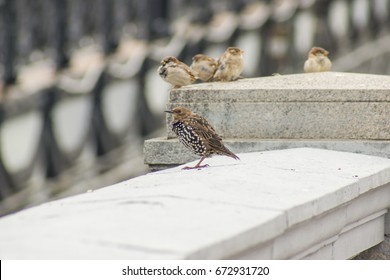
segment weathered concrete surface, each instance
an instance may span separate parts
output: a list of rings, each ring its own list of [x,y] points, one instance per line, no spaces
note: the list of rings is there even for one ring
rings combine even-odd
[[[390,117],[390,76],[332,72],[287,75],[238,80],[234,82],[203,83],[184,87],[171,91],[167,107],[184,106],[207,118],[229,147],[236,153],[300,147],[312,147],[359,153],[390,158]],[[170,128],[171,116],[167,115],[167,132],[164,137],[147,140],[144,146],[145,161],[153,170],[183,163],[196,158],[187,152],[176,139]]]
[[[356,260],[386,260],[390,259],[389,255],[390,253],[390,237],[386,237],[384,242],[382,242],[379,244],[359,254],[352,259]]]
[[[317,102],[274,102],[240,103],[169,103],[170,107],[184,106],[207,118],[223,138],[249,138],[272,139],[357,139],[380,140],[390,139],[390,130],[386,129],[390,126],[390,102]],[[169,137],[176,137],[171,131]]]
[[[294,139],[368,139],[377,140],[390,139],[390,133],[388,129],[390,122],[388,116],[390,112],[390,76],[329,72],[318,73],[287,75],[240,80],[235,82],[225,83],[209,83],[189,86],[176,90],[171,90],[168,107],[185,106],[207,118],[215,127],[218,132],[226,138]],[[174,137],[168,128],[169,138]]]
[[[353,258],[353,259],[358,260],[385,260],[390,259],[390,213],[389,210],[385,217],[385,234],[385,241],[384,241],[377,245],[367,250],[362,252]]]
[[[377,75],[334,72],[323,72],[319,73],[311,73],[287,75],[273,76],[257,78],[243,79],[232,82],[220,82],[196,84],[184,87],[171,91],[169,100],[173,103],[195,103],[220,102],[233,103],[240,102],[244,103],[263,102],[353,102],[369,101],[373,102],[390,101],[389,90],[390,77],[385,75]]]
[[[309,147],[357,153],[390,158],[390,141],[370,140],[363,141],[359,140],[310,140],[304,139],[296,140],[274,139],[223,139],[224,142],[227,147],[236,153],[240,153],[295,148]],[[144,146],[144,158],[146,163],[148,163],[151,169],[155,170],[167,168],[167,166],[175,166],[200,158],[193,154],[175,139],[168,139],[161,137],[145,141]]]
[[[226,157],[217,157],[205,160],[211,167],[200,170],[183,170],[175,168],[153,173],[89,193],[41,205],[0,219],[0,259],[6,259],[163,259],[221,259],[225,258],[294,259],[343,259],[352,257],[358,253],[383,241],[385,230],[385,216],[390,205],[390,159],[326,150],[304,148],[240,154],[240,162]]]

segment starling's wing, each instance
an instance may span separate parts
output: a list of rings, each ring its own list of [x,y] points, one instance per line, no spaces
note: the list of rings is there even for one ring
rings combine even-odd
[[[188,123],[193,129],[195,133],[196,133],[205,140],[214,139],[221,141],[222,141],[221,137],[217,134],[214,128],[210,125],[206,119],[202,117],[192,113],[191,117],[186,119]]]
[[[206,119],[195,114],[194,113],[191,117],[187,119],[189,127],[191,126],[195,133],[204,140],[204,143],[208,149],[210,149],[217,154],[220,154],[232,157],[238,160],[238,157],[224,146],[222,139],[215,131],[215,129],[210,125]]]

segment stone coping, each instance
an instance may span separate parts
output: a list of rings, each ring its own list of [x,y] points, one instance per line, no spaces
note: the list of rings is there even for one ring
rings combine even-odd
[[[199,170],[183,170],[179,167],[149,174],[98,190],[41,205],[0,219],[0,259],[201,259],[256,258],[278,259],[293,258],[347,258],[382,241],[384,228],[384,216],[390,206],[390,160],[378,157],[310,148],[293,149],[240,154],[240,162],[226,157],[216,157],[206,160],[210,167]],[[344,235],[356,228],[353,235]],[[360,231],[366,238],[357,238]],[[321,248],[327,249],[318,253]]]
[[[204,117],[213,125],[222,138],[273,139],[345,139],[368,140],[390,140],[390,134],[388,128],[390,124],[388,116],[390,112],[390,76],[335,72],[284,75],[246,79],[230,82],[220,82],[197,84],[183,87],[179,89],[171,90],[167,107],[171,108],[179,106],[183,106]],[[167,115],[167,138],[175,138],[169,127],[171,116]]]
[[[233,82],[219,82],[196,84],[170,91],[169,103],[207,103],[218,102],[231,103],[238,102],[242,103],[275,102],[367,102],[375,102],[390,101],[390,76],[386,75],[376,75],[338,72],[322,72],[318,73],[311,73],[284,75],[255,78],[243,79]]]
[[[235,153],[242,153],[275,150],[297,148],[304,148],[304,147],[324,149],[363,154],[390,158],[390,141],[370,140],[329,139],[323,139],[319,140],[313,139],[240,139],[223,139],[224,144]],[[190,152],[185,146],[180,143],[177,138],[171,139],[167,139],[164,137],[149,139],[144,142],[144,161],[153,169],[158,166],[165,167],[183,164],[187,162],[199,159],[199,157]]]

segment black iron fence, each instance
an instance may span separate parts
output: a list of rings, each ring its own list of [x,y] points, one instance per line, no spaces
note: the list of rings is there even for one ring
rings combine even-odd
[[[162,56],[173,55],[189,64],[194,53],[207,53],[216,57],[229,45],[237,45],[245,50],[246,65],[244,75],[248,77],[266,76],[276,72],[283,74],[301,72],[308,51],[314,44],[329,49],[333,60],[343,59],[365,44],[372,44],[390,35],[390,0],[281,0],[255,1],[247,0],[215,1],[152,0],[0,0],[0,214],[8,212],[31,202],[38,191],[48,199],[58,192],[47,188],[47,181],[56,182],[71,170],[83,176],[69,176],[76,181],[109,170],[123,160],[123,147],[132,146],[139,139],[163,126],[164,120],[163,108],[168,89],[155,72]],[[343,66],[348,63],[336,63],[336,70],[390,74],[390,45],[385,42],[380,54],[373,59],[366,59],[362,56],[348,58],[361,61],[352,69]]]

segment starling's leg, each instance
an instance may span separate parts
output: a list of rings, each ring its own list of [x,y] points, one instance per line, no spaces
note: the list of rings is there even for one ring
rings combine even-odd
[[[207,157],[205,156],[203,156],[200,160],[193,168],[199,168],[208,167],[209,165],[208,164],[202,165],[200,165],[202,161]]]
[[[205,156],[203,156],[197,164],[193,167],[189,167],[187,166],[183,168],[183,170],[198,169],[210,166],[208,164],[204,165],[200,165],[202,161],[207,157]]]

